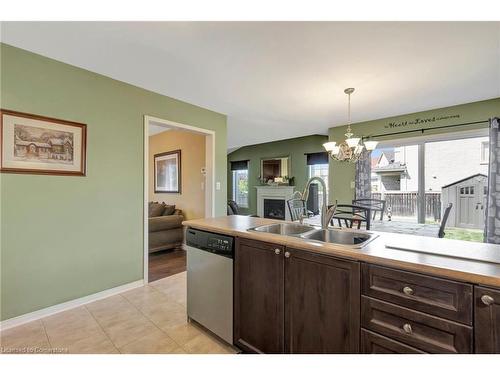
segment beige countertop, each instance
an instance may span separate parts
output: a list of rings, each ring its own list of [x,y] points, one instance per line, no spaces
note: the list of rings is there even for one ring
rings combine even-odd
[[[305,250],[407,270],[429,274],[467,282],[491,286],[500,287],[500,245],[487,244],[445,239],[391,233],[373,232],[380,236],[361,249],[350,249],[342,246],[269,233],[249,232],[249,228],[281,221],[244,216],[233,215],[221,217],[183,221],[184,226],[242,238],[248,238]]]

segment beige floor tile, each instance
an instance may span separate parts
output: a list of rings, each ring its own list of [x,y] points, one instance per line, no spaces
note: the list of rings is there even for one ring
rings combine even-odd
[[[101,326],[106,334],[117,348],[120,348],[140,338],[160,330],[142,314],[133,314],[126,317],[120,316],[120,318],[115,320],[108,320],[103,322],[99,322]]]
[[[103,334],[101,335],[89,336],[76,341],[71,342],[67,347],[68,353],[73,354],[119,354],[119,352],[110,340]]]
[[[189,353],[196,354],[225,354],[236,353],[235,350],[226,345],[211,337],[207,334],[200,334],[188,341],[183,345],[183,349]]]
[[[155,288],[150,286],[145,286],[143,287],[134,289],[122,294],[127,300],[137,308],[141,309],[142,308],[151,306],[155,306],[161,304],[169,303],[169,299],[165,295]]]
[[[153,282],[147,286],[131,290],[119,295],[110,297],[21,326],[0,332],[0,345],[7,350],[12,347],[22,351],[30,348],[41,352],[96,353],[116,353],[120,351],[124,353],[233,353],[233,349],[213,337],[199,327],[187,322],[186,305],[186,272]]]
[[[184,351],[177,343],[164,333],[159,330],[155,332],[137,340],[130,343],[120,348],[120,353],[135,354],[158,354],[165,353],[163,354],[172,353],[179,354]]]
[[[39,352],[44,353],[49,352],[51,347],[47,338],[42,322],[38,320],[0,332],[0,346],[3,353],[35,353]]]
[[[91,337],[98,338],[106,338],[104,333],[96,321],[90,313],[85,307],[79,307],[74,309],[50,316],[42,320],[46,332],[52,347],[62,348],[71,346],[77,342]]]
[[[166,328],[165,331],[172,339],[182,346],[197,336],[203,334],[205,334],[202,329],[195,325],[188,322],[180,325]]]
[[[165,330],[182,324],[186,324],[187,320],[187,316],[185,307],[174,302],[170,302],[166,304],[149,307],[142,310],[145,316],[153,322],[157,326],[163,330]]]
[[[92,314],[96,318],[104,316],[118,312],[130,310],[135,310],[134,306],[125,298],[121,295],[116,295],[110,297],[87,304],[85,306]]]
[[[185,285],[167,284],[159,284],[152,287],[159,291],[169,300],[177,303],[186,306],[187,296],[187,288]]]

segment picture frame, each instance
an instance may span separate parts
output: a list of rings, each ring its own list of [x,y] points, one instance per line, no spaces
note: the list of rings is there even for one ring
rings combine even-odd
[[[181,194],[182,189],[181,178],[181,149],[160,153],[154,155],[154,189],[155,193],[168,193]]]
[[[86,124],[4,109],[0,109],[0,173],[7,173],[32,174],[39,175],[86,176]]]

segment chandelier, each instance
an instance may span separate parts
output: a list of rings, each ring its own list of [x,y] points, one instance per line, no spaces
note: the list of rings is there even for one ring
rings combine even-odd
[[[345,88],[344,93],[348,95],[348,116],[347,131],[345,134],[346,139],[338,145],[336,142],[328,142],[322,145],[328,153],[329,153],[333,160],[353,163],[364,158],[363,150],[371,151],[375,149],[378,143],[377,141],[370,140],[364,141],[360,138],[354,136],[351,127],[351,94],[356,90],[353,88]]]

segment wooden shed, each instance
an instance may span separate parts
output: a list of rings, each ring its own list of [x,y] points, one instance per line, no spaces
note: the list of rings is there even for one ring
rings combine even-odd
[[[442,187],[442,211],[451,203],[453,204],[448,220],[447,226],[452,227],[457,227],[475,229],[482,229],[484,228],[487,199],[488,177],[483,174],[475,174]]]

